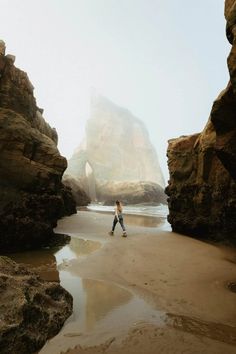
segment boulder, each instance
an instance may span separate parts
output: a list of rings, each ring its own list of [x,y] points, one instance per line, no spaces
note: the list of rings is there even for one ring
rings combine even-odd
[[[106,205],[114,205],[116,200],[119,200],[126,205],[131,204],[140,204],[144,203],[151,204],[166,204],[167,200],[166,196],[162,188],[158,184],[151,182],[142,182],[144,181],[136,182],[115,182],[117,181],[110,182],[104,181],[103,183],[101,182],[96,186],[97,196],[98,200],[102,202]]]
[[[26,269],[26,268],[17,264],[6,257],[0,257],[0,346],[2,354],[14,353],[21,354],[27,354],[34,353],[40,349],[49,338],[57,334],[63,325],[66,319],[71,315],[72,311],[73,300],[71,295],[57,283],[44,281],[35,273]]]

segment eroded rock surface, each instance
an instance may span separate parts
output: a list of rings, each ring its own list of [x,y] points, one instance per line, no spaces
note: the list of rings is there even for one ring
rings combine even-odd
[[[34,353],[43,346],[47,339],[57,334],[65,321],[71,315],[73,301],[72,296],[57,283],[44,281],[36,274],[17,264],[6,257],[0,257],[0,352],[3,354],[13,353],[14,354],[27,354]]]
[[[67,166],[67,160],[61,156],[57,148],[57,133],[45,121],[42,115],[42,110],[38,108],[33,93],[33,88],[26,73],[15,67],[11,56],[5,54],[3,41],[0,45],[0,249],[7,249],[33,247],[38,245],[53,234],[53,229],[56,225],[57,219],[64,215],[68,215],[75,212],[75,203],[69,188],[63,185],[61,181],[63,173]]]
[[[94,95],[91,101],[91,112],[86,128],[86,137],[80,146],[69,161],[68,168],[66,173],[77,179],[89,195],[92,200],[105,201],[110,190],[114,188],[119,184],[123,183],[122,195],[126,195],[126,201],[131,203],[135,196],[131,194],[135,191],[134,185],[137,184],[136,192],[138,195],[140,188],[140,183],[148,185],[143,190],[143,199],[137,198],[140,202],[146,202],[150,200],[149,188],[151,184],[156,184],[156,190],[159,189],[159,194],[154,193],[151,201],[157,203],[162,201],[156,199],[157,195],[162,194],[161,199],[166,199],[163,192],[164,182],[162,172],[160,168],[156,152],[150,141],[148,133],[142,121],[133,116],[129,111],[116,105],[104,97]],[[147,189],[148,195],[144,194]],[[131,196],[132,200],[127,197]],[[128,188],[132,185],[131,189]]]
[[[168,163],[170,174],[170,180],[166,191],[169,197],[168,203],[170,212],[168,218],[173,230],[183,233],[216,240],[228,240],[236,243],[236,136],[236,15],[236,1],[228,0],[225,4],[225,12],[227,23],[227,36],[232,46],[228,61],[230,80],[225,90],[223,90],[213,104],[209,120],[202,133],[170,140],[168,148]]]
[[[79,182],[79,180],[68,175],[64,175],[63,178],[63,184],[71,188],[72,194],[76,202],[76,205],[79,206],[87,206],[91,201],[91,199],[82,187],[83,184]]]

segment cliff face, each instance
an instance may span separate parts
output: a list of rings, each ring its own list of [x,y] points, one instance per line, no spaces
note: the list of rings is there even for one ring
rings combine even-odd
[[[115,193],[116,183],[118,182],[121,187],[123,197],[127,202],[131,201],[129,196],[131,196],[130,189],[135,183],[139,189],[139,181],[147,185],[156,184],[156,189],[160,192],[165,200],[163,191],[164,183],[156,152],[150,141],[147,130],[142,122],[131,114],[128,110],[116,105],[104,97],[96,96],[91,99],[91,111],[86,128],[86,136],[83,142],[69,161],[68,168],[66,172],[81,181],[82,185],[84,184],[90,197],[102,201],[107,200],[107,196],[113,189],[112,197],[116,199],[119,198],[120,190]],[[142,202],[147,201],[144,192],[141,197],[137,202]],[[157,194],[153,194],[153,202],[158,201],[156,198]]]
[[[9,249],[36,246],[52,235],[57,219],[64,215],[75,212],[75,204],[69,188],[65,187],[61,182],[62,175],[67,166],[67,160],[61,156],[57,148],[57,132],[47,124],[42,116],[42,110],[38,108],[33,93],[33,87],[28,78],[27,74],[14,66],[14,56],[5,55],[4,43],[0,41],[0,249]]]
[[[228,0],[225,4],[225,12],[227,23],[226,35],[232,45],[232,49],[228,58],[228,65],[230,76],[230,80],[225,90],[223,90],[213,104],[209,120],[202,133],[170,140],[167,153],[170,176],[169,184],[166,190],[168,196],[169,214],[168,218],[173,230],[200,237],[222,240],[236,241],[236,128],[236,5],[236,1]]]

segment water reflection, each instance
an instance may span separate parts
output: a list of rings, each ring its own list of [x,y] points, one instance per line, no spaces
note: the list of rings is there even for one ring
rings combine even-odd
[[[20,263],[24,265],[28,268],[39,273],[40,277],[45,280],[50,281],[54,281],[58,282],[60,281],[59,277],[59,273],[57,269],[57,265],[56,258],[53,253],[51,249],[41,249],[43,250],[30,251],[12,254],[8,254],[8,257],[15,261],[15,262]]]
[[[164,223],[166,219],[161,217],[144,216],[140,215],[125,215],[125,222],[130,225],[140,226],[149,227],[158,227],[160,226]]]
[[[77,255],[75,256],[82,256],[90,254],[97,250],[101,247],[101,243],[97,241],[94,241],[82,239],[78,239],[72,238],[70,243],[69,246],[72,251]]]
[[[141,321],[153,321],[160,326],[164,324],[165,313],[153,310],[145,301],[138,297],[128,290],[111,282],[107,282],[93,279],[82,279],[76,272],[72,259],[78,259],[96,251],[101,247],[101,243],[89,240],[71,238],[71,242],[64,247],[60,247],[35,251],[25,252],[9,255],[12,259],[38,272],[44,280],[58,281],[73,297],[73,313],[67,321],[59,334],[47,342],[40,352],[42,354],[59,354],[63,351],[82,343],[86,343],[86,339],[90,343],[98,343],[111,337],[113,333],[127,332],[129,328],[135,325]]]
[[[130,301],[132,297],[132,294],[126,290],[112,284],[90,279],[82,279],[83,289],[86,294],[85,321],[86,330],[91,330],[97,322],[106,317],[108,313],[115,309],[116,309]]]
[[[73,314],[67,321],[59,334],[47,342],[40,352],[40,354],[58,354],[74,347],[79,344],[96,344],[104,341],[111,337],[114,333],[124,333],[128,332],[129,328],[136,325],[140,322],[146,321],[154,323],[159,326],[164,326],[165,320],[165,313],[153,310],[145,301],[132,294],[131,292],[113,283],[90,279],[83,279],[73,274],[68,270],[60,270],[60,277],[61,285],[71,293],[74,299]]]
[[[42,279],[49,281],[53,281],[60,282],[59,273],[60,267],[61,267],[68,263],[68,261],[87,255],[97,250],[101,247],[101,243],[93,241],[81,239],[71,238],[70,243],[65,246],[54,247],[31,251],[22,252],[18,253],[8,254],[8,257],[12,259],[16,262],[24,265],[28,268],[39,273]]]
[[[67,322],[69,328],[75,327],[77,332],[90,331],[103,320],[108,318],[108,314],[113,312],[112,311],[121,307],[132,299],[132,294],[128,291],[112,283],[105,282],[92,279],[83,279],[78,276],[72,275],[68,270],[62,270],[60,273],[60,277],[61,285],[69,291],[72,295],[74,300],[73,313],[71,317]]]

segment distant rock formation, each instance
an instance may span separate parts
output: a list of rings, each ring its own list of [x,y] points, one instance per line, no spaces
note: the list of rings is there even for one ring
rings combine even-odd
[[[162,204],[166,204],[166,197],[163,192],[163,188],[157,184],[152,182],[112,182],[108,181],[97,185],[96,191],[98,200],[102,200],[105,205],[113,205],[115,200],[119,199],[125,204],[136,204],[143,203],[156,204],[157,202]]]
[[[45,121],[42,115],[43,111],[38,108],[33,93],[33,87],[28,78],[27,74],[15,67],[11,56],[5,54],[5,43],[0,40],[0,250],[9,249],[8,250],[33,247],[39,245],[53,234],[53,229],[56,225],[57,219],[64,215],[68,215],[76,212],[75,205],[70,189],[61,183],[63,173],[67,166],[67,160],[61,156],[57,148],[57,133]]]
[[[109,200],[108,195],[113,189],[112,196],[117,199],[122,191],[122,199],[125,199],[127,203],[132,203],[134,199],[138,203],[149,201],[158,203],[166,198],[163,191],[164,183],[163,176],[158,161],[156,152],[150,141],[147,130],[142,122],[136,118],[127,110],[116,105],[104,97],[100,96],[93,96],[91,100],[91,112],[86,128],[86,137],[69,161],[66,173],[76,178],[79,182],[86,190],[92,200],[105,201]],[[156,184],[157,193],[145,195],[145,187],[142,194],[139,193],[140,187],[140,182],[144,185]],[[118,182],[120,191],[114,192]],[[156,195],[162,195],[159,200]],[[136,184],[137,189],[133,188]],[[132,189],[128,188],[132,185]]]
[[[216,240],[228,240],[232,242],[236,242],[236,118],[236,1],[225,0],[225,12],[227,23],[227,37],[232,45],[232,49],[228,58],[228,64],[230,79],[228,86],[220,94],[213,105],[209,120],[202,133],[170,140],[168,148],[168,163],[170,174],[170,180],[166,191],[168,195],[169,213],[168,219],[172,226],[173,230],[199,237],[210,238]]]
[[[71,315],[73,302],[72,296],[57,283],[44,281],[35,273],[26,269],[26,268],[17,264],[6,257],[0,257],[0,311],[1,315],[0,328],[0,346],[2,354],[15,353],[25,353],[29,354],[34,353],[40,349],[45,344],[46,340],[58,333],[67,318]]]

